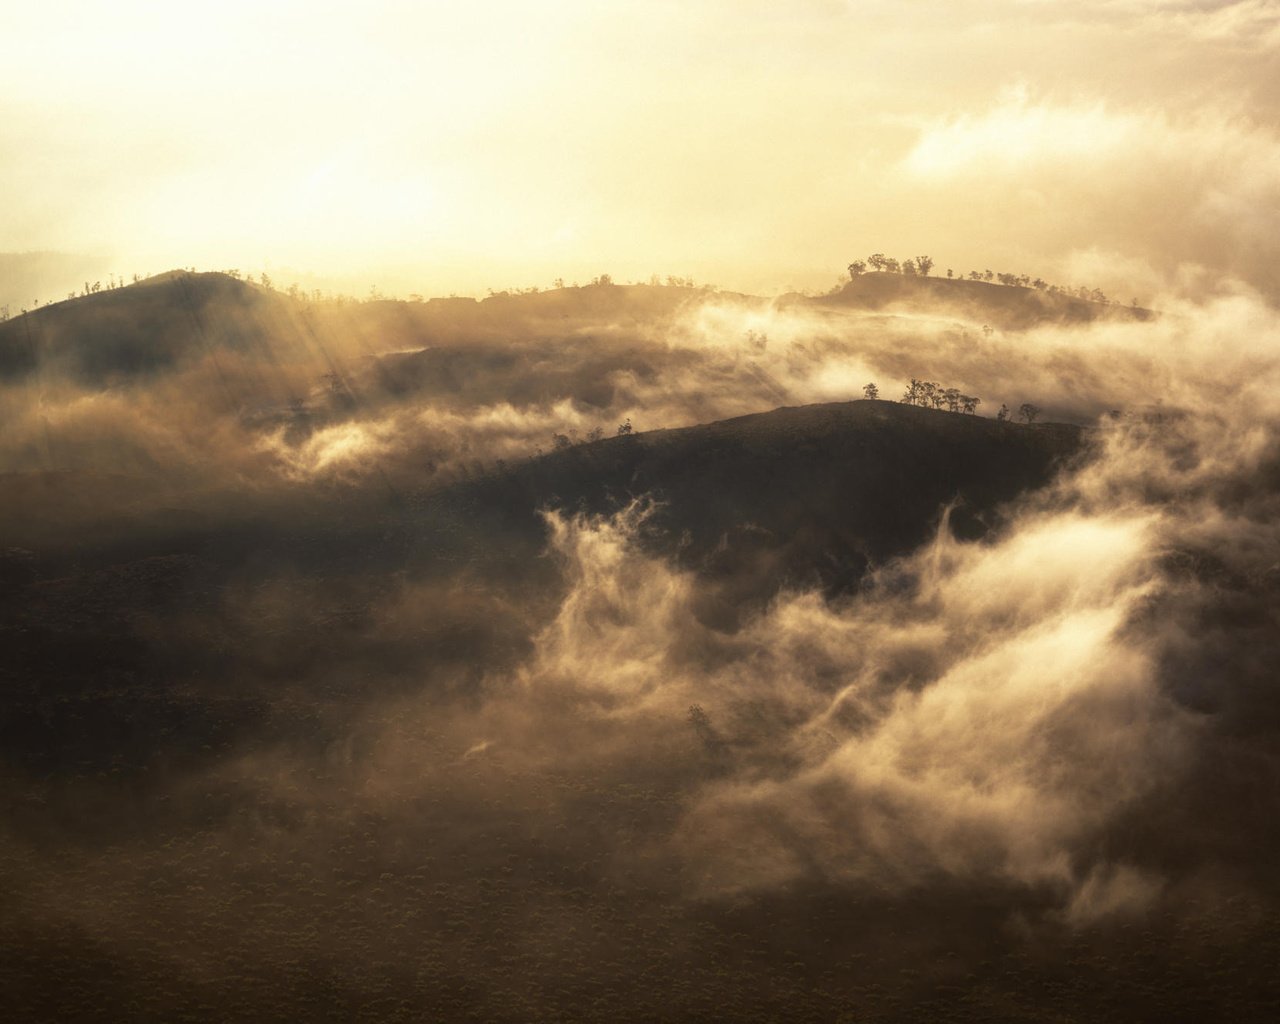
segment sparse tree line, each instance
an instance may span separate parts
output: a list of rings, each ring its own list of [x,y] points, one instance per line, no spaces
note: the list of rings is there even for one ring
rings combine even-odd
[[[865,260],[856,260],[847,265],[851,280],[870,270],[874,272],[901,274],[907,276],[928,276],[934,266],[934,260],[927,255],[901,260],[886,256],[882,253],[874,253]],[[951,276],[950,270],[947,276]]]
[[[552,434],[552,447],[554,451],[563,451],[580,444],[596,442],[603,439],[605,435],[604,428],[600,426],[595,426],[582,437],[573,429],[563,433],[557,432]],[[616,427],[616,436],[629,436],[636,432],[629,417]],[[541,454],[541,448],[536,453]]]
[[[1047,282],[1041,278],[986,269],[982,271],[974,270],[959,275],[958,279],[998,284],[1009,287],[1031,288],[1048,294],[1065,296],[1106,305],[1119,304],[1107,297],[1101,289],[1082,286],[1072,288]],[[868,272],[900,274],[906,276],[928,277],[935,264],[932,258],[927,255],[899,260],[880,253],[874,253],[865,259],[853,260],[847,268],[851,281]],[[948,267],[946,274],[947,279],[957,279],[956,272]],[[1131,305],[1137,307],[1137,298],[1131,300]]]
[[[906,404],[967,414],[974,414],[981,401],[978,397],[964,394],[954,387],[943,387],[940,383],[912,378],[900,401]]]
[[[696,285],[694,278],[669,275],[664,278],[654,273],[646,282],[630,281],[625,284],[632,285],[646,284],[651,287],[667,287],[692,289],[700,287],[704,290],[715,291],[714,286],[706,285],[700,286]],[[486,291],[490,297],[502,297],[540,294],[541,289],[538,285],[521,288],[517,287],[498,290],[490,288]],[[592,278],[586,286],[610,286],[618,284],[610,274],[605,273]],[[557,290],[585,287],[576,281],[568,282],[562,277],[556,277],[552,283],[552,289]]]
[[[983,400],[977,397],[964,394],[954,387],[944,387],[939,383],[911,377],[908,387],[899,401],[904,404],[972,415]],[[1034,422],[1042,410],[1030,403],[1023,403],[1019,409],[1018,417],[1028,424]],[[862,387],[866,400],[878,400],[880,396],[878,385],[872,382]],[[1002,404],[996,416],[997,421],[1005,422],[1010,420],[1011,414],[1007,405]]]
[[[82,291],[69,291],[65,299],[72,300],[81,297],[96,294],[104,290],[113,290],[127,286],[123,274],[118,278],[112,273],[105,285],[100,279],[93,282],[84,282]],[[5,322],[11,318],[11,307],[6,304],[0,306],[0,322]],[[32,300],[31,309],[37,309],[43,304],[39,298]],[[137,283],[143,279],[139,274],[132,274],[132,283]],[[24,315],[29,311],[27,307],[20,307],[19,315]],[[52,301],[43,303],[45,305],[52,305]]]

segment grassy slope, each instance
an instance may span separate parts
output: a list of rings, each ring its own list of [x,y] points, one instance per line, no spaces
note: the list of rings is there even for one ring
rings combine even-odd
[[[463,499],[495,535],[529,533],[537,509],[550,507],[599,513],[614,509],[635,498],[650,497],[659,501],[649,538],[651,546],[722,582],[720,599],[710,613],[727,622],[784,586],[818,586],[833,594],[855,586],[868,566],[909,551],[929,537],[946,505],[954,505],[950,521],[953,532],[966,540],[981,537],[996,523],[998,505],[1049,481],[1059,461],[1079,450],[1083,432],[1063,423],[1025,426],[877,401],[855,401],[776,410],[701,426],[608,439],[558,452],[449,495],[448,502]]]

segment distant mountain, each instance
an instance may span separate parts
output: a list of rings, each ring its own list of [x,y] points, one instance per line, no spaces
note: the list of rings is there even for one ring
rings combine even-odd
[[[852,279],[837,292],[816,298],[790,297],[789,302],[819,307],[881,311],[925,311],[938,315],[948,314],[1007,330],[1020,330],[1044,323],[1079,324],[1101,319],[1146,320],[1155,315],[1149,310],[1135,307],[1105,304],[1046,290],[978,281],[881,273],[867,273]]]
[[[161,373],[225,351],[269,366],[363,355],[467,341],[508,343],[536,335],[561,337],[576,325],[653,322],[669,315],[704,292],[693,288],[640,285],[593,285],[519,294],[500,293],[481,300],[452,297],[426,300],[318,301],[269,289],[224,274],[172,271],[129,285],[53,303],[0,323],[0,379],[19,379],[36,371],[68,377],[81,385],[100,386]]]
[[[324,368],[342,378],[358,359],[380,357],[380,385],[397,393],[452,374],[445,349],[465,345],[464,359],[483,358],[481,346],[493,347],[498,361],[512,358],[513,344],[547,342],[563,348],[586,342],[597,352],[609,348],[618,332],[643,325],[652,330],[711,293],[683,286],[597,284],[524,293],[498,293],[481,300],[454,297],[425,300],[320,301],[260,287],[225,274],[173,271],[130,285],[54,303],[0,323],[0,380],[20,380],[36,372],[94,389],[163,374],[226,354],[235,357],[229,368],[217,367],[246,391],[238,397],[249,403],[285,403],[297,395],[302,377]],[[780,307],[918,314],[1014,330],[1045,323],[1079,324],[1098,319],[1148,319],[1151,311],[1098,303],[1029,288],[969,281],[875,273],[859,276],[834,293],[817,297],[790,295],[775,300]],[[772,300],[717,291],[717,302],[767,306]]]

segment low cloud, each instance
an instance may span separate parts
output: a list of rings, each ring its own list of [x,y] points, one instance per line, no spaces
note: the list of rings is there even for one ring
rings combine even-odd
[[[937,190],[964,192],[967,207],[980,215],[999,206],[1019,223],[1020,244],[1030,251],[1033,238],[1055,240],[1051,248],[1063,253],[1059,274],[1080,265],[1078,254],[1101,249],[1122,254],[1100,279],[1130,281],[1135,288],[1158,276],[1169,289],[1194,283],[1217,290],[1232,276],[1275,298],[1280,292],[1280,281],[1275,278],[1277,225],[1271,212],[1280,207],[1279,140],[1266,125],[1227,110],[1200,109],[1176,115],[1157,108],[1116,107],[1101,101],[1061,102],[1016,89],[984,113],[962,115],[927,126],[903,161],[903,170],[935,200]],[[1203,280],[1195,281],[1195,268],[1211,268]]]

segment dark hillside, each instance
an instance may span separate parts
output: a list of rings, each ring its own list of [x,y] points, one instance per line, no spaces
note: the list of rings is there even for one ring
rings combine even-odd
[[[165,372],[221,350],[264,358],[270,349],[297,341],[286,299],[219,273],[170,272],[121,288],[48,305],[0,325],[0,379],[20,379],[34,370],[68,378],[86,386],[107,386],[122,380]]]
[[[381,606],[407,583],[447,587],[453,578],[496,587],[527,605],[555,599],[554,566],[541,556],[549,535],[541,510],[614,512],[636,497],[661,503],[646,525],[643,543],[695,571],[704,597],[699,613],[709,625],[729,630],[785,586],[820,586],[833,595],[855,588],[868,566],[908,552],[929,537],[950,502],[952,532],[973,540],[998,523],[998,505],[1050,480],[1059,462],[1081,449],[1081,430],[1056,423],[1027,427],[883,402],[860,401],[777,410],[706,425],[616,437],[556,452],[469,483],[407,495],[383,489],[299,488],[268,501],[244,501],[213,517],[171,507],[138,505],[126,519],[104,518],[67,536],[0,553],[8,642],[0,648],[0,673],[8,695],[0,726],[12,761],[56,764],[72,753],[93,763],[104,757],[142,763],[171,742],[158,733],[108,727],[118,707],[139,715],[181,712],[190,716],[173,741],[207,730],[248,727],[262,712],[258,696],[227,700],[240,678],[315,678],[326,664],[376,664],[373,678],[395,681],[401,661],[426,658],[440,664],[524,650],[518,637],[493,623],[465,625],[450,611],[414,627],[413,637],[381,638],[374,627]],[[84,711],[55,740],[31,719],[54,693]],[[263,618],[242,617],[233,607],[258,600],[273,610]],[[51,478],[40,484],[71,501],[76,481]],[[222,694],[216,706],[200,703],[205,689]],[[118,735],[133,735],[128,749],[112,749]],[[281,595],[296,594],[296,603],[277,609]],[[171,691],[177,669],[185,698]]]
[[[785,585],[820,585],[831,593],[853,587],[869,565],[909,551],[928,538],[945,506],[955,502],[950,521],[953,532],[964,539],[978,539],[995,524],[997,507],[1026,490],[1047,484],[1059,462],[1080,449],[1081,428],[1062,424],[1024,426],[881,401],[857,401],[783,409],[694,427],[613,438],[551,454],[503,475],[454,491],[440,503],[466,498],[497,534],[529,531],[536,509],[550,507],[603,513],[638,497],[651,496],[661,504],[651,521],[650,542],[659,550],[726,582],[725,609],[745,598],[767,596]]]

